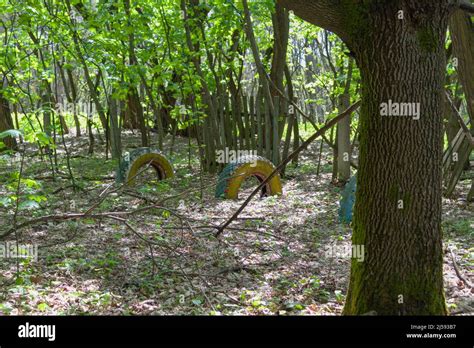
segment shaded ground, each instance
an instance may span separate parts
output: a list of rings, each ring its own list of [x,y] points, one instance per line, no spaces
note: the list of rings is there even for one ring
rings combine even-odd
[[[283,197],[255,198],[236,221],[217,239],[209,234],[213,229],[208,227],[222,222],[236,210],[251,191],[251,186],[241,192],[239,202],[214,199],[215,175],[207,175],[199,181],[199,167],[195,155],[188,163],[187,140],[177,140],[173,161],[177,174],[175,180],[157,183],[149,172],[138,183],[137,187],[108,195],[103,192],[113,182],[115,162],[105,160],[102,153],[87,158],[87,138],[67,139],[71,149],[81,149],[72,154],[71,163],[80,191],[73,192],[63,153],[58,160],[62,173],[53,181],[48,161],[41,159],[34,149],[29,149],[24,164],[24,176],[34,181],[22,186],[22,199],[26,201],[33,196],[45,196],[36,204],[28,204],[18,211],[16,219],[19,223],[38,216],[86,211],[98,201],[101,193],[107,197],[96,210],[125,220],[121,221],[108,218],[71,220],[59,223],[51,221],[38,223],[21,230],[17,236],[21,243],[39,243],[39,258],[37,262],[4,260],[0,263],[0,313],[9,314],[316,314],[334,315],[341,314],[350,266],[348,257],[328,252],[350,246],[351,229],[336,222],[340,188],[331,184],[329,151],[324,151],[321,163],[321,174],[317,175],[319,144],[314,144],[302,157],[298,168],[288,167]],[[445,236],[445,283],[448,306],[453,314],[466,314],[474,310],[473,292],[456,274],[449,249],[453,250],[459,272],[473,284],[473,254],[474,208],[465,201],[471,178],[467,176],[458,186],[453,199],[443,199],[443,228]],[[3,232],[13,225],[16,207],[7,197],[15,195],[17,179],[11,173],[20,168],[18,159],[0,162],[0,192],[3,200],[0,209],[0,228]],[[125,148],[138,147],[138,138],[127,135]],[[200,186],[204,197],[200,201]],[[123,212],[137,212],[126,216]]]

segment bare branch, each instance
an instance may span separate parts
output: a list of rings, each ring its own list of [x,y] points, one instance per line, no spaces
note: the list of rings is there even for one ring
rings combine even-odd
[[[470,13],[474,13],[474,4],[473,4],[466,0],[461,0],[459,6],[459,8],[465,11]]]
[[[330,0],[278,0],[281,5],[295,13],[299,17],[315,25],[328,30],[336,34],[347,44],[352,40],[347,30],[347,26],[345,22],[344,13],[338,1]]]

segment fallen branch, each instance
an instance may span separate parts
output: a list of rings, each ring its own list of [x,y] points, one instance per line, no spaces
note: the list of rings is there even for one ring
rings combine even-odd
[[[471,145],[471,147],[474,147],[474,140],[470,132],[470,131],[464,122],[460,113],[454,104],[448,92],[446,90],[446,96],[447,100],[451,107],[461,128],[467,139]]]
[[[454,269],[456,274],[460,280],[464,282],[464,283],[467,287],[472,288],[473,286],[461,273],[456,263],[454,253],[452,249],[450,249],[450,252]]]

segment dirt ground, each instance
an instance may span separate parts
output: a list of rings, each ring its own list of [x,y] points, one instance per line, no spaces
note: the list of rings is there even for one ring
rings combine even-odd
[[[318,176],[318,141],[305,151],[297,168],[289,167],[283,183],[284,196],[255,198],[230,227],[218,239],[213,236],[214,227],[232,215],[252,189],[247,184],[236,202],[213,198],[217,175],[204,175],[201,180],[196,155],[189,161],[186,139],[177,139],[172,159],[176,173],[175,179],[159,182],[148,173],[138,180],[137,186],[110,193],[114,180],[115,162],[105,160],[98,146],[93,156],[87,156],[87,138],[66,138],[71,154],[71,166],[79,189],[74,191],[69,179],[64,152],[58,149],[58,165],[61,172],[53,179],[48,158],[42,159],[35,148],[28,148],[24,159],[23,177],[33,181],[25,186],[20,197],[40,196],[39,202],[18,210],[5,198],[15,194],[15,171],[19,170],[21,158],[3,160],[0,164],[0,194],[4,199],[0,208],[0,233],[22,222],[46,215],[68,215],[87,211],[91,206],[98,205],[89,217],[80,219],[48,220],[29,225],[8,237],[8,242],[18,238],[20,244],[38,244],[38,260],[3,260],[0,264],[0,314],[101,314],[122,315],[153,314],[210,314],[341,315],[347,289],[350,261],[348,256],[333,251],[350,247],[351,227],[339,224],[337,211],[341,188],[331,184],[331,158],[329,150],[323,150]],[[474,207],[465,200],[470,184],[471,170],[458,185],[453,198],[443,199],[444,275],[448,308],[453,315],[465,315],[474,312],[474,290],[464,283],[456,273],[453,256],[461,276],[473,284],[473,253]],[[124,148],[138,147],[139,138],[127,133]]]

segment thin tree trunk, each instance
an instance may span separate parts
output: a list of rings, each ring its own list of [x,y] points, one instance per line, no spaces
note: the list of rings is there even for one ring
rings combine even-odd
[[[459,79],[462,85],[464,93],[466,97],[468,114],[469,113],[471,134],[474,135],[474,25],[473,25],[469,15],[458,9],[450,18],[449,26],[453,44],[453,58],[456,58],[458,65]]]
[[[342,183],[348,182],[350,175],[351,145],[350,139],[351,125],[351,115],[350,117],[345,118],[337,124],[337,149],[338,153],[337,158],[337,180]],[[339,96],[339,113],[347,109],[350,105],[350,87],[352,80],[352,59],[350,59],[346,82],[343,94]]]
[[[121,130],[119,126],[118,113],[118,100],[112,97],[110,103],[109,119],[110,125],[111,154],[112,158],[120,161],[122,154],[121,134]]]
[[[247,0],[242,0],[244,10],[245,24],[245,31],[250,44],[250,45],[257,69],[258,74],[264,100],[266,112],[268,111],[269,118],[266,118],[264,134],[265,132],[265,137],[270,137],[270,139],[265,138],[265,144],[269,147],[266,151],[266,155],[270,160],[272,151],[279,151],[279,149],[275,149],[272,140],[272,125],[276,116],[275,115],[275,110],[268,80],[267,80],[265,68],[261,60],[258,46],[254,34],[252,21]],[[275,163],[276,166],[279,163]]]
[[[72,33],[73,44],[75,51],[84,71],[84,75],[89,91],[92,101],[96,107],[102,126],[103,126],[106,138],[106,141],[109,141],[109,135],[107,119],[104,110],[100,101],[99,96],[96,85],[93,81],[86,61],[82,52],[77,32],[72,28]],[[66,0],[66,4],[70,15],[71,12],[71,7],[70,0]],[[71,26],[74,27],[74,21],[70,17]],[[98,73],[100,75],[100,69]]]
[[[186,44],[190,52],[194,53],[191,59],[192,62],[200,79],[201,85],[201,91],[204,100],[208,107],[208,118],[209,123],[214,123],[217,118],[217,113],[209,87],[203,71],[201,67],[200,59],[195,53],[199,52],[199,44],[195,44],[192,39],[191,31],[196,25],[191,26],[193,20],[200,22],[199,1],[197,0],[181,0],[181,9],[184,15],[185,23]],[[214,170],[216,164],[215,161],[215,138],[210,139],[210,134],[206,135],[206,132],[210,131],[210,126],[205,121],[202,126],[203,136],[203,142],[207,139],[213,140],[208,145],[208,149],[206,149],[206,157],[205,162],[207,166],[206,170]],[[189,2],[191,13],[188,13],[188,9],[187,2]]]
[[[70,68],[66,68],[66,75],[64,71],[65,69],[62,64],[58,64],[61,80],[63,84],[64,89],[67,101],[74,107],[72,111],[75,125],[76,132],[75,137],[81,137],[81,131],[80,122],[78,117],[76,108],[77,98],[77,94],[75,84],[73,77],[72,71]],[[67,79],[65,78],[67,73]]]
[[[8,100],[3,96],[2,90],[6,85],[6,79],[3,79],[3,86],[0,90],[0,132],[7,130],[14,129],[13,121],[11,115],[9,104]],[[2,139],[2,141],[8,149],[15,149],[17,145],[15,139],[11,137],[7,137]]]
[[[467,196],[467,201],[469,202],[473,202],[474,200],[474,178],[472,181],[471,188]]]
[[[143,147],[147,147],[149,145],[148,134],[148,129],[147,124],[144,113],[143,108],[140,101],[138,90],[136,86],[130,86],[129,90],[129,94],[127,99],[128,103],[128,108],[132,116],[132,119],[136,120],[140,130],[141,134],[141,143]],[[130,0],[124,0],[123,2],[128,24],[129,32],[129,39],[128,43],[129,53],[129,65],[133,67],[137,65],[138,63],[135,53],[135,38],[131,19],[130,6]]]

